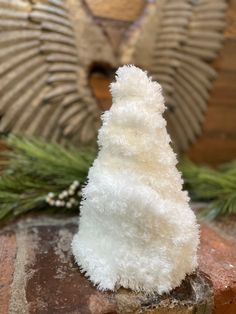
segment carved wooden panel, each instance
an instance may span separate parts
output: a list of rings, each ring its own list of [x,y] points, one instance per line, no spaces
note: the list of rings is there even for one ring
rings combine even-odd
[[[134,18],[139,16],[144,4],[141,0],[127,4],[127,8],[135,5],[136,10],[124,10],[125,1],[106,1],[92,0],[37,0],[33,1],[21,0],[0,0],[0,118],[0,131],[4,133],[11,132],[39,135],[51,140],[78,143],[90,141],[95,138],[99,122],[100,111],[95,94],[91,91],[88,77],[94,63],[106,64],[113,69],[124,63],[133,63],[147,70],[162,84],[167,101],[168,110],[167,114],[168,126],[177,149],[182,151],[187,149],[201,132],[210,90],[217,73],[212,64],[222,46],[226,22],[225,13],[227,6],[227,0],[168,0],[148,1],[141,17],[127,30]],[[104,12],[100,11],[104,5]]]
[[[159,0],[150,4],[141,26],[133,30],[130,34],[130,39],[123,47],[122,62],[132,62],[147,70],[152,74],[153,78],[161,83],[163,87],[166,99],[166,103],[169,110],[166,114],[169,130],[177,148],[182,151],[187,149],[190,143],[192,143],[201,132],[210,91],[217,73],[212,65],[212,61],[216,58],[223,44],[224,34],[223,34],[226,24],[226,16],[227,2],[223,0],[203,0],[195,1],[183,0],[179,1],[173,0]]]
[[[112,49],[101,29],[95,26],[93,21],[79,1],[73,0],[24,1],[20,0],[12,1],[0,0],[0,27],[1,31],[0,44],[0,112],[1,116],[0,131],[5,132],[12,131],[32,135],[39,135],[52,140],[79,142],[85,142],[95,138],[100,114],[96,101],[88,87],[87,78],[88,68],[95,58],[111,63],[115,63]]]

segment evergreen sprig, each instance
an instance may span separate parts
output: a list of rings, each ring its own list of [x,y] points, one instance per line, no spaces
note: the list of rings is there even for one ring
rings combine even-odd
[[[217,169],[212,169],[208,167],[204,166],[198,166],[188,160],[183,160],[179,165],[179,170],[182,171],[185,184],[185,188],[189,191],[192,200],[208,202],[208,205],[205,211],[203,211],[203,215],[210,219],[214,219],[216,217],[221,215],[236,214],[236,160],[223,165]]]
[[[11,135],[5,139],[7,145],[10,150],[5,150],[0,153],[0,167],[2,170],[0,178],[0,220],[14,216],[36,209],[52,209],[45,201],[47,194],[51,192],[58,194],[69,187],[73,181],[78,180],[81,186],[86,180],[88,170],[94,159],[96,153],[88,149],[77,149],[73,147],[69,147],[65,148],[58,144],[54,143],[48,143],[42,139],[34,138],[20,137]],[[62,211],[66,208],[60,208]]]
[[[64,207],[54,208],[45,201],[48,193],[53,192],[56,196],[66,189],[75,181],[80,181],[80,186],[86,181],[88,170],[95,157],[96,153],[90,149],[80,149],[72,147],[65,148],[58,144],[54,143],[48,143],[42,139],[14,136],[12,135],[4,139],[9,149],[0,152],[0,167],[1,171],[0,182],[0,220],[16,216],[32,210],[42,209],[46,210],[51,209],[55,209],[56,211],[73,210],[78,208],[78,204],[70,209]],[[204,166],[198,166],[188,160],[182,160],[179,164],[179,170],[182,171],[186,189],[188,190],[193,201],[203,201],[209,204],[203,214],[212,219],[219,215],[236,214],[236,160],[223,165],[218,169],[214,169]]]

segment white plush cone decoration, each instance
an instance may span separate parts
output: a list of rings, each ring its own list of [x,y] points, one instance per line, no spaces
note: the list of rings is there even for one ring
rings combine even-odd
[[[138,291],[164,293],[179,285],[187,273],[191,273],[197,266],[196,253],[199,241],[198,227],[195,216],[188,204],[189,199],[186,192],[182,191],[182,178],[176,167],[176,157],[169,144],[170,138],[166,130],[166,122],[162,115],[165,108],[160,85],[148,78],[145,72],[134,66],[123,66],[117,70],[116,82],[111,84],[111,90],[113,98],[113,104],[110,110],[105,112],[102,117],[103,124],[99,132],[98,140],[100,151],[89,172],[88,183],[83,190],[83,198],[78,232],[74,237],[72,244],[73,253],[78,264],[83,272],[102,290],[113,290],[121,286]]]

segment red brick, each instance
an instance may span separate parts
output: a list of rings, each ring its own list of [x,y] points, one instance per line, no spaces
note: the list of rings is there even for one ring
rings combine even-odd
[[[0,235],[0,314],[4,314],[8,313],[8,309],[11,293],[10,289],[13,278],[14,268],[14,264],[17,248],[16,242],[16,238],[14,233],[7,233],[5,234]]]
[[[80,272],[78,267],[75,263],[70,249],[71,239],[77,228],[77,219],[47,219],[46,221],[41,217],[34,219],[28,224],[23,224],[23,229],[26,233],[26,237],[24,243],[27,253],[27,259],[24,270],[21,274],[25,279],[25,296],[26,304],[20,304],[21,309],[27,308],[28,313],[47,314],[55,313],[92,314],[139,313],[177,313],[181,314],[204,313],[210,313],[213,300],[212,285],[201,271],[187,277],[178,288],[174,290],[168,295],[154,295],[148,296],[141,293],[138,294],[126,289],[120,289],[116,293],[99,291]]]
[[[202,228],[201,245],[199,251],[200,272],[187,277],[179,288],[172,291],[170,295],[154,296],[148,297],[141,294],[136,294],[122,288],[116,293],[103,293],[97,290],[80,272],[73,259],[70,248],[71,239],[77,228],[77,218],[62,218],[62,219],[39,216],[31,219],[21,220],[20,226],[12,225],[12,230],[17,229],[17,242],[19,246],[17,257],[22,267],[15,272],[18,276],[14,275],[14,283],[10,291],[14,269],[14,264],[16,252],[16,244],[15,235],[7,233],[0,237],[0,314],[7,314],[9,301],[11,294],[11,309],[16,299],[20,314],[25,310],[29,313],[45,314],[58,313],[106,314],[123,313],[134,313],[137,309],[145,313],[211,313],[213,301],[213,284],[214,290],[215,314],[236,314],[236,296],[236,244],[231,239],[234,233],[234,228],[230,223],[224,231],[225,223],[209,226],[204,224]],[[202,272],[208,275],[207,279]],[[19,297],[22,291],[22,298]]]
[[[201,228],[201,243],[199,251],[199,263],[200,269],[208,275],[212,282],[214,289],[214,304],[215,302],[214,313],[217,314],[236,314],[236,247],[234,243],[220,235],[210,227],[205,224],[203,224]]]

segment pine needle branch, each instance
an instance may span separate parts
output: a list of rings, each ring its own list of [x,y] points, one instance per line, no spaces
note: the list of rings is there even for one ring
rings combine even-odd
[[[45,200],[48,194],[52,192],[57,195],[70,186],[73,181],[78,180],[82,184],[86,181],[88,170],[94,160],[96,152],[86,149],[77,149],[73,147],[65,148],[58,144],[54,143],[48,143],[42,139],[23,137],[19,137],[11,135],[5,139],[7,145],[10,149],[0,152],[0,168],[2,171],[0,178],[0,220],[17,216],[32,210],[42,209],[46,210],[50,209],[64,211],[69,209],[64,207],[51,207]],[[179,170],[182,171],[185,183],[185,187],[189,192],[193,201],[203,201],[209,203],[206,213],[208,218],[214,218],[220,215],[236,214],[236,160],[223,165],[217,170],[202,166],[198,166],[187,160],[183,160],[179,165]],[[74,210],[78,208],[78,202],[77,205],[72,206],[70,210]],[[80,197],[77,197],[79,203]]]
[[[72,147],[65,148],[55,143],[48,143],[41,139],[33,138],[19,137],[11,135],[5,139],[7,145],[10,149],[0,152],[0,167],[2,171],[0,179],[0,220],[16,216],[34,209],[52,209],[45,200],[48,193],[52,192],[58,194],[69,187],[75,180],[80,182],[80,186],[84,183],[87,177],[87,172],[93,161],[96,153],[88,149],[76,149]],[[58,210],[65,210],[65,208],[55,208]],[[72,210],[76,208],[79,206],[72,206]]]
[[[185,182],[185,187],[189,192],[192,200],[199,201],[205,201],[209,203],[207,209],[204,213],[209,219],[213,219],[216,217],[221,215],[236,214],[236,161],[231,162],[223,165],[218,169],[212,169],[208,167],[202,166],[198,166],[188,160],[183,160],[179,165],[179,170],[183,173],[183,177]]]

